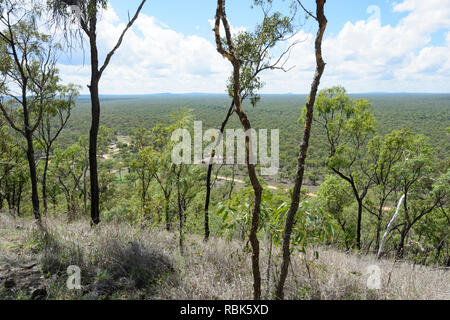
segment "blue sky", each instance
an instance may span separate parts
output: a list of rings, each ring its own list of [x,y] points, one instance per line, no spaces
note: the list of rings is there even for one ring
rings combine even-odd
[[[327,0],[325,11],[329,22],[323,45],[324,55],[327,65],[322,86],[343,85],[351,92],[450,92],[450,0],[399,0],[395,1],[379,0]],[[101,84],[102,94],[130,94],[168,92],[224,92],[229,72],[229,66],[215,50],[211,21],[214,17],[217,2],[213,0],[148,0],[137,23],[128,35],[107,71]],[[311,18],[294,38],[301,41],[295,49],[288,64],[294,67],[289,73],[270,72],[262,76],[266,84],[262,93],[307,93],[314,71],[313,41],[317,26]],[[127,19],[129,10],[131,16],[139,4],[138,0],[111,0],[109,8],[103,14],[99,28],[99,46],[103,55],[112,47]],[[228,20],[235,30],[252,30],[261,18],[260,8],[251,9],[252,0],[226,0]],[[89,81],[88,55],[83,66],[81,52],[76,52],[70,57],[64,57],[59,64],[64,80],[83,84]],[[287,12],[288,1],[275,0],[274,10]],[[305,6],[314,10],[314,0],[304,0]],[[300,14],[297,23],[304,22]]]
[[[172,29],[185,34],[194,34],[206,37],[213,37],[206,19],[213,19],[217,3],[213,0],[151,0],[146,5],[143,10],[145,14],[157,17],[162,22]],[[329,21],[327,33],[335,33],[339,32],[347,21],[355,22],[368,17],[367,8],[372,5],[378,5],[382,14],[382,24],[396,24],[404,14],[394,13],[391,10],[392,1],[356,0],[328,0],[326,4],[326,11]],[[251,28],[259,22],[261,17],[259,9],[251,9],[252,1],[248,0],[228,0],[226,4],[227,6],[227,15],[234,25],[244,26]],[[133,0],[129,1],[117,0],[109,1],[121,19],[127,19],[127,12],[132,10],[137,7],[139,1]],[[275,10],[285,11],[288,1],[277,1],[274,6]],[[308,8],[314,9],[314,1],[303,1]],[[196,27],[200,27],[199,31]]]

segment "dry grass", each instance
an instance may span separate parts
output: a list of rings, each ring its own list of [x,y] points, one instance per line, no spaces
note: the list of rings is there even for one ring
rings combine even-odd
[[[92,299],[108,297],[114,299],[192,299],[196,300],[233,299],[252,299],[252,278],[249,252],[241,242],[211,239],[206,245],[199,236],[187,235],[185,242],[186,248],[183,255],[179,252],[177,234],[142,226],[138,228],[123,224],[105,224],[93,229],[87,221],[79,221],[68,225],[64,222],[53,219],[46,222],[49,230],[45,239],[38,235],[29,222],[14,220],[0,216],[0,244],[21,242],[27,255],[40,254],[41,268],[50,275],[45,283],[49,293],[48,298],[57,299],[85,298]],[[317,260],[311,248],[307,256],[294,252],[289,275],[286,285],[286,299],[450,299],[450,274],[447,270],[416,266],[405,262],[375,261],[373,257],[342,253],[332,249],[319,248]],[[262,243],[261,266],[264,298],[271,300],[278,270],[272,267],[267,278],[268,251]],[[66,269],[71,263],[81,266],[83,290],[78,292],[65,289]],[[381,290],[367,290],[368,267],[374,263],[381,269]],[[279,266],[279,258],[276,254],[271,265]]]

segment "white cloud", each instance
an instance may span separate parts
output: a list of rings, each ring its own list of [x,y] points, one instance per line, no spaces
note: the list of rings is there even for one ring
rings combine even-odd
[[[229,70],[228,65],[217,52],[214,45],[206,39],[196,36],[187,36],[170,29],[157,21],[154,17],[141,14],[134,27],[128,31],[120,48],[113,57],[100,82],[102,94],[122,93],[127,94],[167,92],[191,92],[195,91],[224,92],[226,79],[223,74],[228,74]],[[104,12],[98,27],[98,45],[100,53],[99,63],[102,64],[107,53],[115,44],[125,26],[119,19],[113,8],[110,8]],[[90,78],[89,74],[90,66],[72,66],[58,65],[65,81],[88,84]]]
[[[450,91],[450,32],[446,33],[445,44],[432,46],[432,36],[435,32],[450,29],[450,0],[405,0],[392,6],[394,12],[407,14],[395,25],[382,25],[376,14],[355,23],[347,22],[338,34],[328,36],[323,42],[323,54],[327,64],[322,87],[340,84],[345,86],[352,92],[385,91]],[[195,35],[187,36],[171,29],[149,15],[141,14],[134,27],[126,36],[123,44],[112,60],[101,81],[101,92],[105,94],[118,93],[125,94],[167,92],[225,92],[225,84],[230,72],[230,64],[217,53],[212,36],[209,40]],[[286,45],[298,39],[299,43],[292,52],[287,67],[296,66],[289,72],[271,71],[264,74],[263,79],[267,84],[263,91],[268,93],[307,92],[314,74],[315,63],[314,50],[314,34],[300,31]],[[119,19],[113,8],[109,8],[104,14],[99,25],[98,40],[103,59],[109,49],[113,47],[125,25]],[[89,66],[69,66],[59,65],[64,79],[85,85],[89,82]],[[243,27],[231,27],[234,34],[247,30]],[[214,25],[214,20],[208,20],[210,27]]]
[[[230,24],[230,31],[232,35],[233,36],[234,36],[242,32],[248,31],[246,27],[236,27]],[[215,19],[208,19],[208,22],[212,30],[213,29],[215,28]],[[224,36],[225,36],[225,29],[222,23],[221,21],[219,29],[221,35]]]
[[[448,29],[450,25],[450,0],[404,0],[403,2],[394,4],[393,9],[394,12],[408,12],[408,16],[402,20],[401,25],[414,28],[417,32],[432,32],[444,28]]]
[[[432,33],[443,29],[447,31],[450,27],[450,0],[424,1],[406,0],[393,6],[394,12],[406,12],[407,14],[396,26],[388,25],[382,25],[379,19],[370,18],[353,23],[347,22],[338,34],[325,39],[323,45],[323,52],[327,65],[324,81],[325,86],[341,84],[347,87],[351,91],[450,91],[450,77],[450,32],[446,37],[446,44],[442,46],[434,46],[430,45]]]

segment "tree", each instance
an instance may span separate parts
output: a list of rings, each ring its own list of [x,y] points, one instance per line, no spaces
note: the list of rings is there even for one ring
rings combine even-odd
[[[368,159],[367,171],[362,170],[373,183],[375,196],[377,200],[377,204],[371,205],[366,201],[364,208],[370,213],[375,216],[377,220],[376,231],[376,244],[375,251],[379,249],[381,238],[382,222],[387,202],[390,196],[396,191],[398,186],[394,178],[398,163],[403,160],[404,153],[408,142],[412,137],[410,130],[405,129],[392,132],[384,137],[376,136],[369,142],[367,155]]]
[[[351,100],[343,87],[334,87],[329,89],[323,90],[319,93],[316,104],[317,114],[314,120],[326,133],[327,141],[329,152],[326,162],[327,167],[338,176],[345,181],[350,184],[356,201],[358,205],[356,239],[356,247],[361,250],[361,232],[364,201],[368,193],[373,180],[374,171],[370,176],[365,175],[367,165],[366,158],[367,144],[375,129],[376,120],[370,110],[371,105],[368,100]]]
[[[87,184],[89,165],[89,144],[88,137],[84,135],[78,139],[78,144],[80,145],[82,153],[82,157],[85,164],[84,167],[82,179],[83,179],[83,187],[82,191],[83,195],[83,202],[84,214],[87,215],[88,213],[88,206],[87,202],[88,196]]]
[[[316,0],[316,15],[314,15],[303,7],[301,2],[297,1],[307,13],[311,17],[315,19],[319,24],[319,28],[316,36],[315,45],[316,71],[306,107],[305,120],[305,127],[299,153],[298,159],[297,170],[290,208],[287,214],[283,237],[283,259],[281,267],[280,276],[276,291],[276,299],[284,299],[284,284],[287,277],[290,260],[290,243],[291,235],[294,224],[294,219],[300,204],[300,197],[305,167],[309,144],[311,128],[313,119],[315,101],[321,78],[325,69],[325,63],[322,56],[322,40],[327,24],[327,20],[324,11],[326,0]]]
[[[198,185],[194,180],[199,176],[200,170],[194,166],[190,165],[180,164],[176,171],[176,180],[177,200],[177,204],[179,223],[179,243],[181,254],[183,254],[184,250],[184,240],[183,227],[186,220],[186,215],[187,209],[190,203],[196,196],[199,191],[199,188],[195,186]]]
[[[23,150],[13,135],[11,135],[7,127],[0,123],[0,210],[2,209],[4,200],[7,201],[9,212],[12,216],[21,216],[21,204],[23,192],[29,179],[29,173],[26,169],[26,159],[23,155]],[[1,120],[4,117],[0,117]]]
[[[56,63],[56,53],[59,47],[53,44],[49,36],[39,32],[34,17],[37,13],[34,9],[26,12],[17,1],[5,0],[0,3],[0,24],[4,29],[0,31],[0,73],[2,78],[0,82],[0,95],[10,97],[0,101],[0,108],[10,127],[25,138],[27,144],[26,151],[31,180],[33,213],[36,220],[40,223],[41,219],[40,211],[35,151],[34,146],[34,134],[41,123],[45,107],[45,102],[50,98],[55,86],[58,82]]]
[[[83,151],[81,145],[77,143],[68,147],[65,151],[55,150],[55,162],[57,178],[65,196],[66,200],[68,217],[69,221],[73,221],[76,217],[77,211],[77,201],[78,197],[77,194],[81,193],[80,186],[84,172],[85,172],[86,163],[80,155]]]
[[[344,235],[344,240],[347,251],[350,247],[351,233],[347,225],[347,221],[343,215],[344,210],[351,202],[353,198],[352,191],[346,182],[334,175],[328,175],[319,188],[317,194],[321,208],[330,214],[338,223]]]
[[[262,23],[258,25],[253,33],[247,32],[241,32],[233,37],[225,10],[225,0],[218,0],[214,29],[217,49],[220,54],[230,62],[233,68],[232,75],[229,80],[228,91],[234,105],[234,111],[237,115],[245,132],[249,132],[252,128],[251,123],[243,107],[243,101],[248,97],[254,106],[259,99],[257,91],[262,88],[263,84],[259,76],[264,70],[284,70],[284,65],[287,61],[286,57],[295,43],[291,44],[277,59],[271,59],[270,50],[282,41],[286,40],[293,31],[292,21],[293,17],[285,17],[278,12],[271,14],[261,1],[255,1],[255,3],[262,6],[264,15]],[[250,149],[251,137],[246,135],[245,143],[246,159],[248,174],[254,193],[254,200],[251,227],[249,238],[252,248],[252,263],[254,299],[258,301],[261,297],[261,277],[259,265],[259,241],[257,237],[262,194],[263,188],[260,183],[257,175],[252,153]],[[225,38],[221,37],[220,28],[221,22],[225,30]]]
[[[42,120],[39,125],[37,131],[37,140],[42,147],[45,154],[43,175],[42,178],[42,195],[44,211],[43,212],[45,216],[48,210],[47,195],[47,176],[50,156],[52,152],[53,145],[65,127],[71,115],[72,110],[75,105],[75,100],[78,95],[77,86],[71,84],[68,86],[55,85],[53,97],[49,98],[45,103]]]
[[[436,209],[445,207],[448,202],[449,192],[449,174],[448,172],[437,180],[433,176],[433,152],[425,137],[420,134],[409,139],[406,150],[403,156],[403,161],[397,164],[396,177],[395,177],[399,191],[404,194],[403,209],[404,211],[400,223],[392,229],[398,230],[400,234],[400,239],[397,246],[397,258],[403,258],[406,238],[413,227],[424,217]]]
[[[87,37],[89,41],[91,66],[91,80],[88,86],[91,98],[91,109],[92,119],[89,137],[89,161],[90,173],[91,195],[91,217],[93,225],[100,223],[99,198],[99,191],[97,157],[97,140],[99,131],[100,119],[100,111],[99,82],[112,57],[121,45],[125,35],[137,19],[146,1],[142,0],[132,19],[128,23],[122,32],[116,44],[107,55],[102,65],[99,64],[99,54],[97,44],[97,24],[99,15],[102,9],[106,9],[108,0],[92,0],[62,1],[54,0],[49,2],[50,9],[53,11],[53,19],[56,24],[63,24],[64,30],[68,30],[68,25],[73,24],[66,7],[76,4],[80,10],[79,24],[81,29]]]
[[[157,125],[153,130],[151,145],[157,153],[155,156],[156,161],[155,166],[158,170],[154,172],[153,177],[157,182],[163,194],[164,202],[164,213],[166,228],[168,232],[171,228],[170,200],[174,185],[175,167],[172,162],[171,155],[170,133],[172,129],[170,127],[165,127],[161,125]],[[147,135],[139,135],[144,138],[143,140],[135,138],[135,141],[146,141]]]
[[[450,217],[448,213],[449,207],[449,197],[450,195],[447,190],[447,199],[442,199],[437,209],[424,216],[420,221],[418,221],[415,227],[417,243],[420,249],[420,254],[425,256],[424,257],[421,263],[426,264],[427,260],[431,260],[429,262],[449,267],[450,257],[450,234],[448,231],[450,227]],[[439,179],[439,183],[448,190],[450,187],[450,170]],[[435,256],[429,259],[428,259],[433,251]]]
[[[151,183],[155,176],[157,170],[156,163],[156,154],[154,150],[150,145],[146,147],[142,147],[139,151],[135,158],[131,160],[131,169],[137,173],[140,184],[140,191],[141,205],[144,215],[148,215],[150,212],[149,204],[150,204],[151,197],[148,192]]]
[[[209,221],[209,209],[211,193],[212,186],[211,183],[211,178],[213,166],[213,162],[215,155],[215,150],[213,150],[209,161],[206,180],[206,191],[204,215],[205,215],[204,220],[204,240],[206,243],[209,239],[210,234]],[[225,128],[230,118],[234,111],[234,103],[233,101],[222,124],[220,130],[220,137],[217,142],[217,146],[221,141]],[[234,173],[234,167],[232,172]],[[234,179],[234,174],[233,176]],[[231,189],[232,191],[232,186]],[[231,190],[230,193],[231,195]]]

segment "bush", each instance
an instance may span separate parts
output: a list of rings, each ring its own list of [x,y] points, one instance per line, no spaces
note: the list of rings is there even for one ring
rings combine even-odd
[[[100,262],[100,267],[108,271],[113,280],[119,280],[123,278],[127,278],[134,281],[136,288],[143,288],[152,285],[163,275],[174,270],[170,261],[168,258],[156,250],[148,248],[138,242],[133,241],[126,244],[114,240],[103,243],[101,247],[102,251],[101,254],[103,258]]]
[[[40,257],[40,263],[42,267],[42,272],[45,274],[60,275],[66,272],[68,267],[72,265],[78,266],[81,268],[85,267],[83,253],[83,249],[78,246],[70,242],[65,244],[58,240],[56,236],[55,236],[46,232],[41,236],[44,238],[42,251]]]

